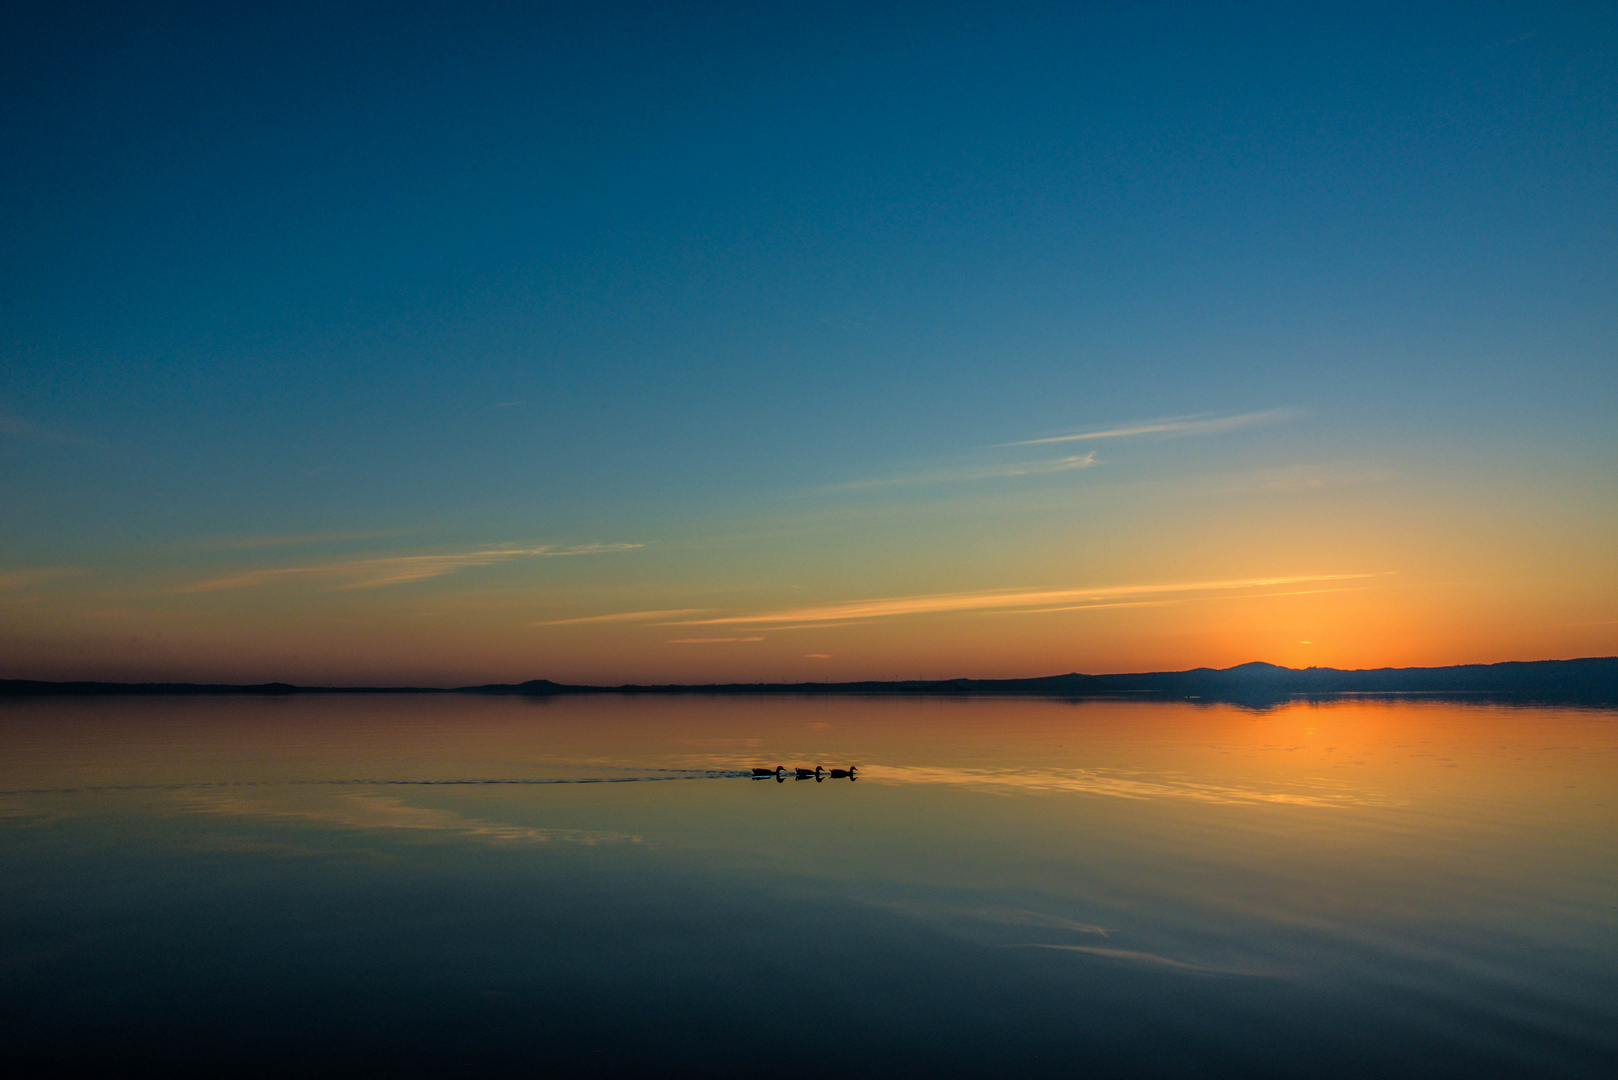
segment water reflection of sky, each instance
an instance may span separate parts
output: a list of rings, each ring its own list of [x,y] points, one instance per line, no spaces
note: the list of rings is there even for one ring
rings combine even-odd
[[[774,1071],[1084,1071],[1152,1075],[1265,1074],[1606,1075],[1618,1059],[1618,721],[1611,713],[1363,701],[1256,711],[1182,705],[977,700],[609,698],[550,700],[381,697],[276,700],[124,700],[9,703],[0,714],[0,991],[22,1061],[162,1059],[183,1067],[275,1070],[298,1062],[403,1071],[544,1064],[559,1070],[742,1071],[764,1057]],[[859,765],[859,780],[753,781],[742,770],[772,765]]]

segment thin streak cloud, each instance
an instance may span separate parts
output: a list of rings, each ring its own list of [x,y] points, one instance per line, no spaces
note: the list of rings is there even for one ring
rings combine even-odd
[[[766,639],[762,636],[748,636],[742,637],[685,638],[668,640],[667,644],[677,645],[732,643],[748,643],[761,642]]]
[[[754,614],[682,621],[676,625],[822,624],[853,619],[870,619],[970,611],[1047,609],[1060,604],[1131,596],[1174,593],[1230,591],[1296,583],[1361,579],[1373,576],[1369,574],[1332,574],[1168,584],[1144,584],[1081,589],[951,593],[881,598]]]
[[[539,621],[529,624],[536,627],[600,623],[652,621],[676,616],[702,613],[712,609],[702,608],[684,608],[625,612]]]
[[[1376,586],[1349,586],[1347,587],[1292,590],[1256,593],[1247,593],[1240,597],[1231,595],[1191,596],[1178,597],[1171,599],[1077,604],[1051,607],[1020,609],[998,612],[993,614],[1032,614],[1116,608],[1175,605],[1210,600],[1328,594],[1362,591]],[[1363,577],[1371,575],[1351,575],[1351,577]]]
[[[1116,601],[1015,609],[996,613],[999,614],[1036,614],[1091,610],[1155,606],[1164,606],[1182,603],[1184,598],[1160,600]]]
[[[1048,475],[1086,469],[1099,464],[1095,451],[1084,454],[1051,459],[954,470],[942,470],[839,484],[817,489],[823,492],[847,491],[896,486],[917,486]]]
[[[368,589],[408,583],[446,575],[465,568],[485,566],[524,557],[543,558],[621,552],[644,547],[639,543],[595,544],[570,546],[547,545],[529,548],[500,548],[461,553],[367,558],[304,566],[267,568],[214,578],[187,586],[181,592],[191,593],[255,587],[277,582],[306,580],[328,582],[338,589]]]
[[[1295,419],[1302,415],[1300,410],[1285,408],[1265,411],[1225,416],[1194,415],[1121,427],[998,444],[998,448],[1045,445],[1079,441],[1159,435],[1176,437],[1215,434],[1257,425],[1284,422]]]

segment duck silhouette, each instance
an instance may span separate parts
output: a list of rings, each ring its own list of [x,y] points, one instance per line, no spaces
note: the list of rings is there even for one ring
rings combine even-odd
[[[855,773],[858,766],[851,766],[846,769],[834,768],[830,770],[829,775],[833,778],[844,778],[855,779]]]
[[[772,769],[764,767],[752,767],[752,775],[757,778],[774,777],[778,777],[784,771],[783,766],[778,765]]]
[[[803,767],[795,767],[796,778],[801,780],[811,778],[820,779],[823,772],[823,767],[817,765],[813,770]]]

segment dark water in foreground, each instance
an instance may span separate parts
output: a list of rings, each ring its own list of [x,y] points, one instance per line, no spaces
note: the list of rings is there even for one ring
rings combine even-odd
[[[1255,713],[1230,707],[991,700],[580,698],[573,699],[307,698],[35,701],[0,704],[0,1039],[11,1075],[141,1065],[208,1073],[465,1074],[479,1072],[831,1075],[1368,1076],[1612,1076],[1618,1069],[1618,713],[1356,700]],[[754,782],[729,771],[773,764],[860,765],[860,780]]]

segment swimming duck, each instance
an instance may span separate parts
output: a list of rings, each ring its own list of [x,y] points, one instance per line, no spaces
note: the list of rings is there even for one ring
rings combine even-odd
[[[857,766],[851,766],[846,769],[832,768],[829,774],[832,778],[854,778]]]
[[[783,766],[778,765],[774,768],[756,767],[751,768],[753,777],[764,777],[779,776],[784,770]]]
[[[795,773],[798,779],[806,779],[812,777],[818,778],[823,772],[823,767],[817,765],[813,770],[802,767],[795,767]]]

